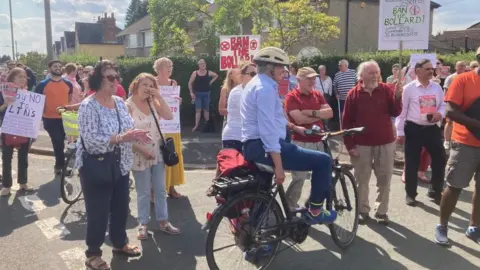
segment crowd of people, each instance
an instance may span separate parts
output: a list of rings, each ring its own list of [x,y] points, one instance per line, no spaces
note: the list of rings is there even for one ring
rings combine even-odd
[[[273,167],[276,182],[280,184],[285,181],[285,170],[292,171],[292,179],[286,193],[291,210],[300,207],[298,203],[305,180],[311,177],[311,191],[306,219],[310,224],[335,222],[337,212],[326,210],[323,205],[331,190],[332,160],[324,151],[320,136],[307,136],[305,132],[315,125],[325,130],[330,129],[329,120],[339,113],[342,129],[365,127],[365,131],[352,137],[345,137],[344,142],[353,166],[358,188],[359,222],[364,224],[370,221],[369,182],[373,171],[377,181],[377,194],[373,211],[374,219],[388,226],[390,187],[397,144],[404,144],[405,154],[404,182],[406,204],[413,207],[417,204],[417,180],[430,182],[427,196],[440,205],[440,218],[434,234],[435,242],[444,245],[448,244],[447,225],[462,189],[466,188],[480,167],[480,95],[477,90],[480,83],[480,47],[477,53],[477,61],[456,63],[456,72],[445,79],[440,77],[441,59],[434,63],[426,59],[403,68],[398,64],[392,66],[391,75],[383,82],[379,65],[373,60],[361,63],[356,70],[351,69],[347,60],[338,61],[338,71],[332,80],[323,64],[316,70],[290,63],[288,55],[280,48],[268,47],[259,51],[251,62],[246,62],[228,71],[221,90],[218,109],[224,120],[222,135],[222,148],[232,148],[243,154],[248,161]],[[173,118],[171,110],[159,91],[159,86],[176,86],[177,82],[171,79],[173,64],[169,58],[159,58],[153,65],[156,76],[146,73],[139,74],[131,83],[127,93],[122,87],[118,69],[112,61],[101,60],[93,67],[70,63],[65,65],[55,60],[49,63],[46,79],[37,84],[23,64],[8,62],[9,71],[5,80],[21,89],[32,90],[45,96],[43,124],[51,139],[55,155],[54,173],[59,174],[64,166],[65,133],[58,107],[77,111],[80,135],[77,142],[76,165],[79,169],[87,216],[86,265],[94,269],[109,269],[108,263],[102,259],[101,248],[107,228],[115,253],[138,257],[142,251],[136,246],[128,243],[126,228],[129,206],[129,176],[132,171],[137,195],[138,224],[137,239],[149,239],[148,225],[152,203],[155,209],[155,219],[161,232],[176,235],[182,232],[168,221],[167,197],[178,198],[183,196],[174,188],[185,182],[180,134],[162,134],[158,121]],[[18,148],[18,181],[21,190],[32,191],[27,178],[28,151],[34,140],[13,141],[8,134],[2,134],[3,187],[0,196],[9,196],[12,183],[11,165],[13,149]],[[205,61],[200,60],[188,83],[191,98],[195,106],[195,131],[202,116],[209,123],[211,85],[219,78],[216,73],[207,69]],[[480,241],[480,199],[476,180],[471,221],[465,235],[472,239]],[[178,164],[167,167],[162,150],[163,136],[174,140],[174,150],[178,155]],[[0,118],[4,117],[6,108],[16,100],[0,96]],[[279,96],[278,85],[284,77],[288,78],[288,94]],[[424,174],[430,165],[433,174],[430,180]]]

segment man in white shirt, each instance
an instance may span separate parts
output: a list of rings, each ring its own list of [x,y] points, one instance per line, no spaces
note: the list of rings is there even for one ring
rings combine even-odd
[[[398,139],[399,143],[405,143],[405,175],[406,203],[411,206],[416,205],[416,201],[418,180],[417,173],[419,166],[422,147],[425,147],[431,156],[432,177],[429,190],[427,196],[438,202],[441,198],[445,174],[446,156],[442,143],[441,130],[437,123],[443,119],[445,115],[444,93],[440,85],[431,81],[434,70],[432,63],[427,58],[416,63],[415,67],[415,72],[417,79],[406,85],[404,89],[402,100],[403,109],[396,121]]]

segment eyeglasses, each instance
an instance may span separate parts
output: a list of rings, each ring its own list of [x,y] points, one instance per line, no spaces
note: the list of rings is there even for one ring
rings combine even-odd
[[[115,81],[120,79],[120,76],[116,75],[109,75],[105,76],[102,76],[110,82],[115,82]]]

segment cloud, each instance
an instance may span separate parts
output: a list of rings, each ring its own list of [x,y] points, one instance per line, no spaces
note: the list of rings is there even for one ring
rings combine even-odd
[[[110,14],[115,13],[117,25],[123,29],[126,10],[130,0],[51,0],[51,6],[52,30],[53,42],[59,41],[64,31],[73,31],[75,22],[96,22],[98,16],[103,16],[104,11]],[[46,53],[46,43],[44,13],[44,4],[43,0],[13,0],[12,4],[14,23],[14,37],[18,44],[18,52],[23,53],[30,51],[36,51]],[[8,11],[8,4],[0,3],[0,36],[5,38],[0,38],[0,55],[7,54],[11,55],[11,49],[10,26]],[[22,10],[22,12],[17,11]]]

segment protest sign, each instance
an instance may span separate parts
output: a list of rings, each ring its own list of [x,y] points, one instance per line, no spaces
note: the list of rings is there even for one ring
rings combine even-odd
[[[241,35],[237,36],[220,36],[220,70],[227,70],[232,68],[236,68],[240,66],[242,62],[248,61],[252,61],[254,56],[260,49],[260,36],[246,35]]]
[[[45,100],[45,96],[24,90],[18,90],[15,102],[7,108],[1,128],[2,133],[31,138],[36,139],[38,135],[44,107]]]
[[[428,49],[428,43],[430,34],[430,0],[380,0],[379,25],[378,50],[396,50],[401,48],[400,43],[401,41],[404,49]]]
[[[413,70],[416,64],[416,63],[424,59],[429,59],[435,69],[436,66],[437,58],[435,53],[430,53],[432,54],[411,54],[410,57],[410,66]]]
[[[159,123],[162,133],[180,133],[181,129],[180,128],[180,86],[160,86],[160,93],[162,97],[166,102],[170,108],[174,119],[170,120],[160,119]]]
[[[442,66],[441,69],[440,74],[440,78],[445,79],[452,73],[450,71],[451,67],[449,66]]]

